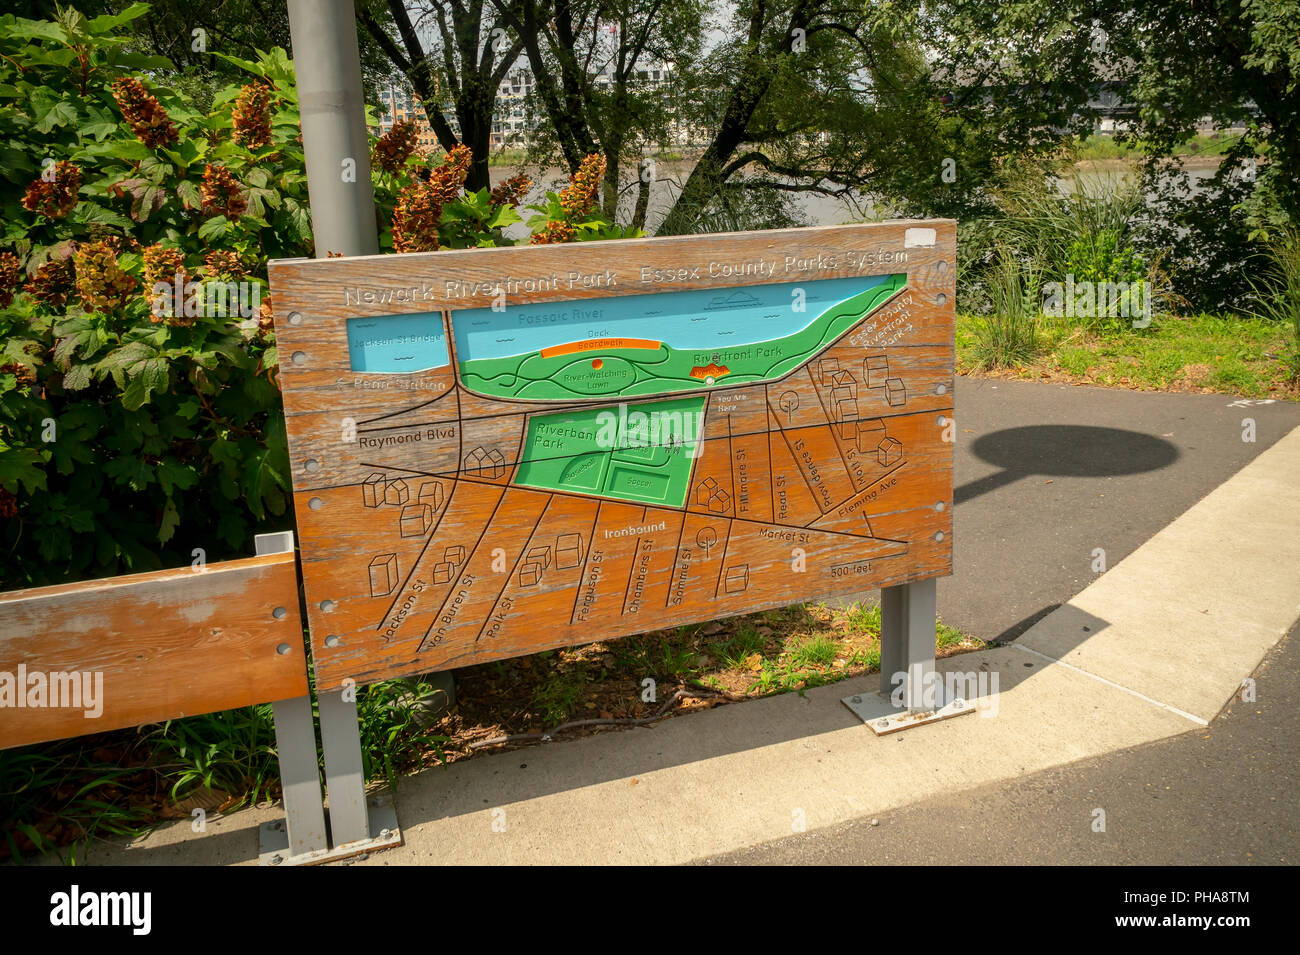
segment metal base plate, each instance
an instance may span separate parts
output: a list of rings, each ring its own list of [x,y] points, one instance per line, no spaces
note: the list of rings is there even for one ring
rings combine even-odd
[[[371,796],[367,801],[371,837],[334,847],[290,856],[288,850],[288,838],[283,819],[264,823],[259,828],[259,864],[266,866],[288,866],[315,865],[335,861],[401,845],[403,841],[392,797],[387,795]]]
[[[941,691],[936,688],[940,695],[936,701],[937,707],[933,711],[914,713],[895,707],[889,698],[878,693],[863,693],[843,698],[842,702],[877,735],[886,735],[926,724],[975,713],[978,708],[974,702],[960,699],[943,700]]]

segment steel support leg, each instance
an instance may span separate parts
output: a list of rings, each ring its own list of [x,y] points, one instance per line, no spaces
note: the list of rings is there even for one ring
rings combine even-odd
[[[325,850],[328,845],[321,791],[311,700],[308,696],[273,702],[274,727],[282,784],[288,854],[294,856]]]
[[[881,589],[881,695],[890,696],[902,684],[902,704],[911,714],[936,710],[935,682],[936,580],[933,578]]]
[[[333,845],[337,847],[372,837],[364,788],[365,782],[355,699],[344,700],[344,689],[318,693],[318,706],[326,779],[326,793],[329,805],[330,827]]]
[[[274,702],[272,706],[278,758],[280,767],[285,815],[284,826],[288,844],[287,853],[291,856],[326,850],[328,845],[321,793],[317,746],[310,695]],[[255,536],[255,551],[258,556],[294,551],[294,537],[291,531]]]

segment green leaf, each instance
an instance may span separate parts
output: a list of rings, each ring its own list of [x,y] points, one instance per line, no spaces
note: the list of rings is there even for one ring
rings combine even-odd
[[[81,201],[76,207],[70,218],[75,222],[82,224],[91,224],[108,225],[129,231],[134,230],[134,225],[130,219],[112,210],[88,201]]]
[[[258,65],[250,61],[224,53],[214,51],[214,55],[238,67],[246,72],[261,76],[265,75]],[[237,89],[235,95],[239,95]]]
[[[21,39],[42,39],[49,40],[59,43],[66,43],[69,38],[65,30],[56,23],[47,21],[40,21],[17,18],[13,25],[6,25],[0,28],[0,35]]]
[[[92,379],[91,373],[92,369],[90,365],[85,363],[80,363],[71,366],[63,377],[63,386],[66,390],[73,391],[84,389],[89,385]]]
[[[149,3],[137,2],[115,15],[107,14],[95,17],[86,24],[87,32],[93,34],[107,34],[113,32],[117,27],[136,19],[149,11]]]
[[[149,359],[141,364],[123,395],[123,407],[129,410],[136,410],[148,401],[154,392],[163,393],[167,391],[169,380],[169,366],[166,358],[160,355]]]
[[[111,118],[102,118],[84,122],[80,126],[80,131],[83,137],[87,136],[92,137],[97,141],[101,141],[115,132],[118,128],[118,122]]]
[[[77,158],[85,157],[107,157],[132,162],[142,161],[151,157],[152,153],[143,143],[136,139],[116,139],[91,144],[78,151]]]
[[[65,126],[71,124],[75,125],[78,120],[78,115],[74,105],[65,101],[61,101],[54,104],[39,120],[33,127],[37,132],[48,133],[56,126]]]
[[[217,215],[207,220],[199,227],[198,234],[200,239],[209,243],[225,235],[231,225],[230,221],[225,215]]]
[[[115,479],[118,484],[125,484],[135,491],[144,490],[153,480],[153,470],[148,463],[135,456],[124,455],[106,463],[103,470],[109,476]]]
[[[489,229],[505,228],[513,224],[522,222],[523,220],[514,207],[504,203],[496,209],[486,224]]]
[[[170,497],[174,489],[186,490],[194,486],[198,481],[198,474],[192,466],[171,459],[167,459],[159,463],[157,473],[159,482],[165,494]]]
[[[158,541],[164,544],[173,537],[177,528],[180,524],[180,517],[173,499],[169,495],[164,506],[158,533]]]
[[[23,485],[29,495],[46,487],[46,476],[43,470],[37,466],[44,462],[44,457],[41,452],[28,448],[10,448],[0,441],[0,486],[12,493],[17,492],[19,484]]]
[[[176,190],[177,194],[187,208],[194,210],[200,209],[202,205],[202,196],[199,188],[195,183],[188,180],[183,180],[177,185]]]

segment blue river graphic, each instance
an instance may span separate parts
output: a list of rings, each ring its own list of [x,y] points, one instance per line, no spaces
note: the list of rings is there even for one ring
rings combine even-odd
[[[449,365],[450,358],[441,313],[427,313],[347,319],[346,325],[351,370],[355,372],[382,373],[415,373]]]
[[[730,348],[784,337],[808,326],[829,307],[887,281],[889,276],[866,276],[727,288],[650,293],[508,306],[500,312],[488,307],[452,311],[452,324],[459,362],[530,354],[552,346],[598,338],[640,338],[660,341],[675,349],[704,351],[720,347]],[[803,309],[795,311],[796,289],[804,292]]]

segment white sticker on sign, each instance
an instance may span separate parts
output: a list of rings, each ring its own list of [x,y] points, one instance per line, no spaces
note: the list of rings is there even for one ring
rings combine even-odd
[[[909,228],[905,230],[904,248],[925,247],[933,247],[937,240],[937,231],[932,228]]]

